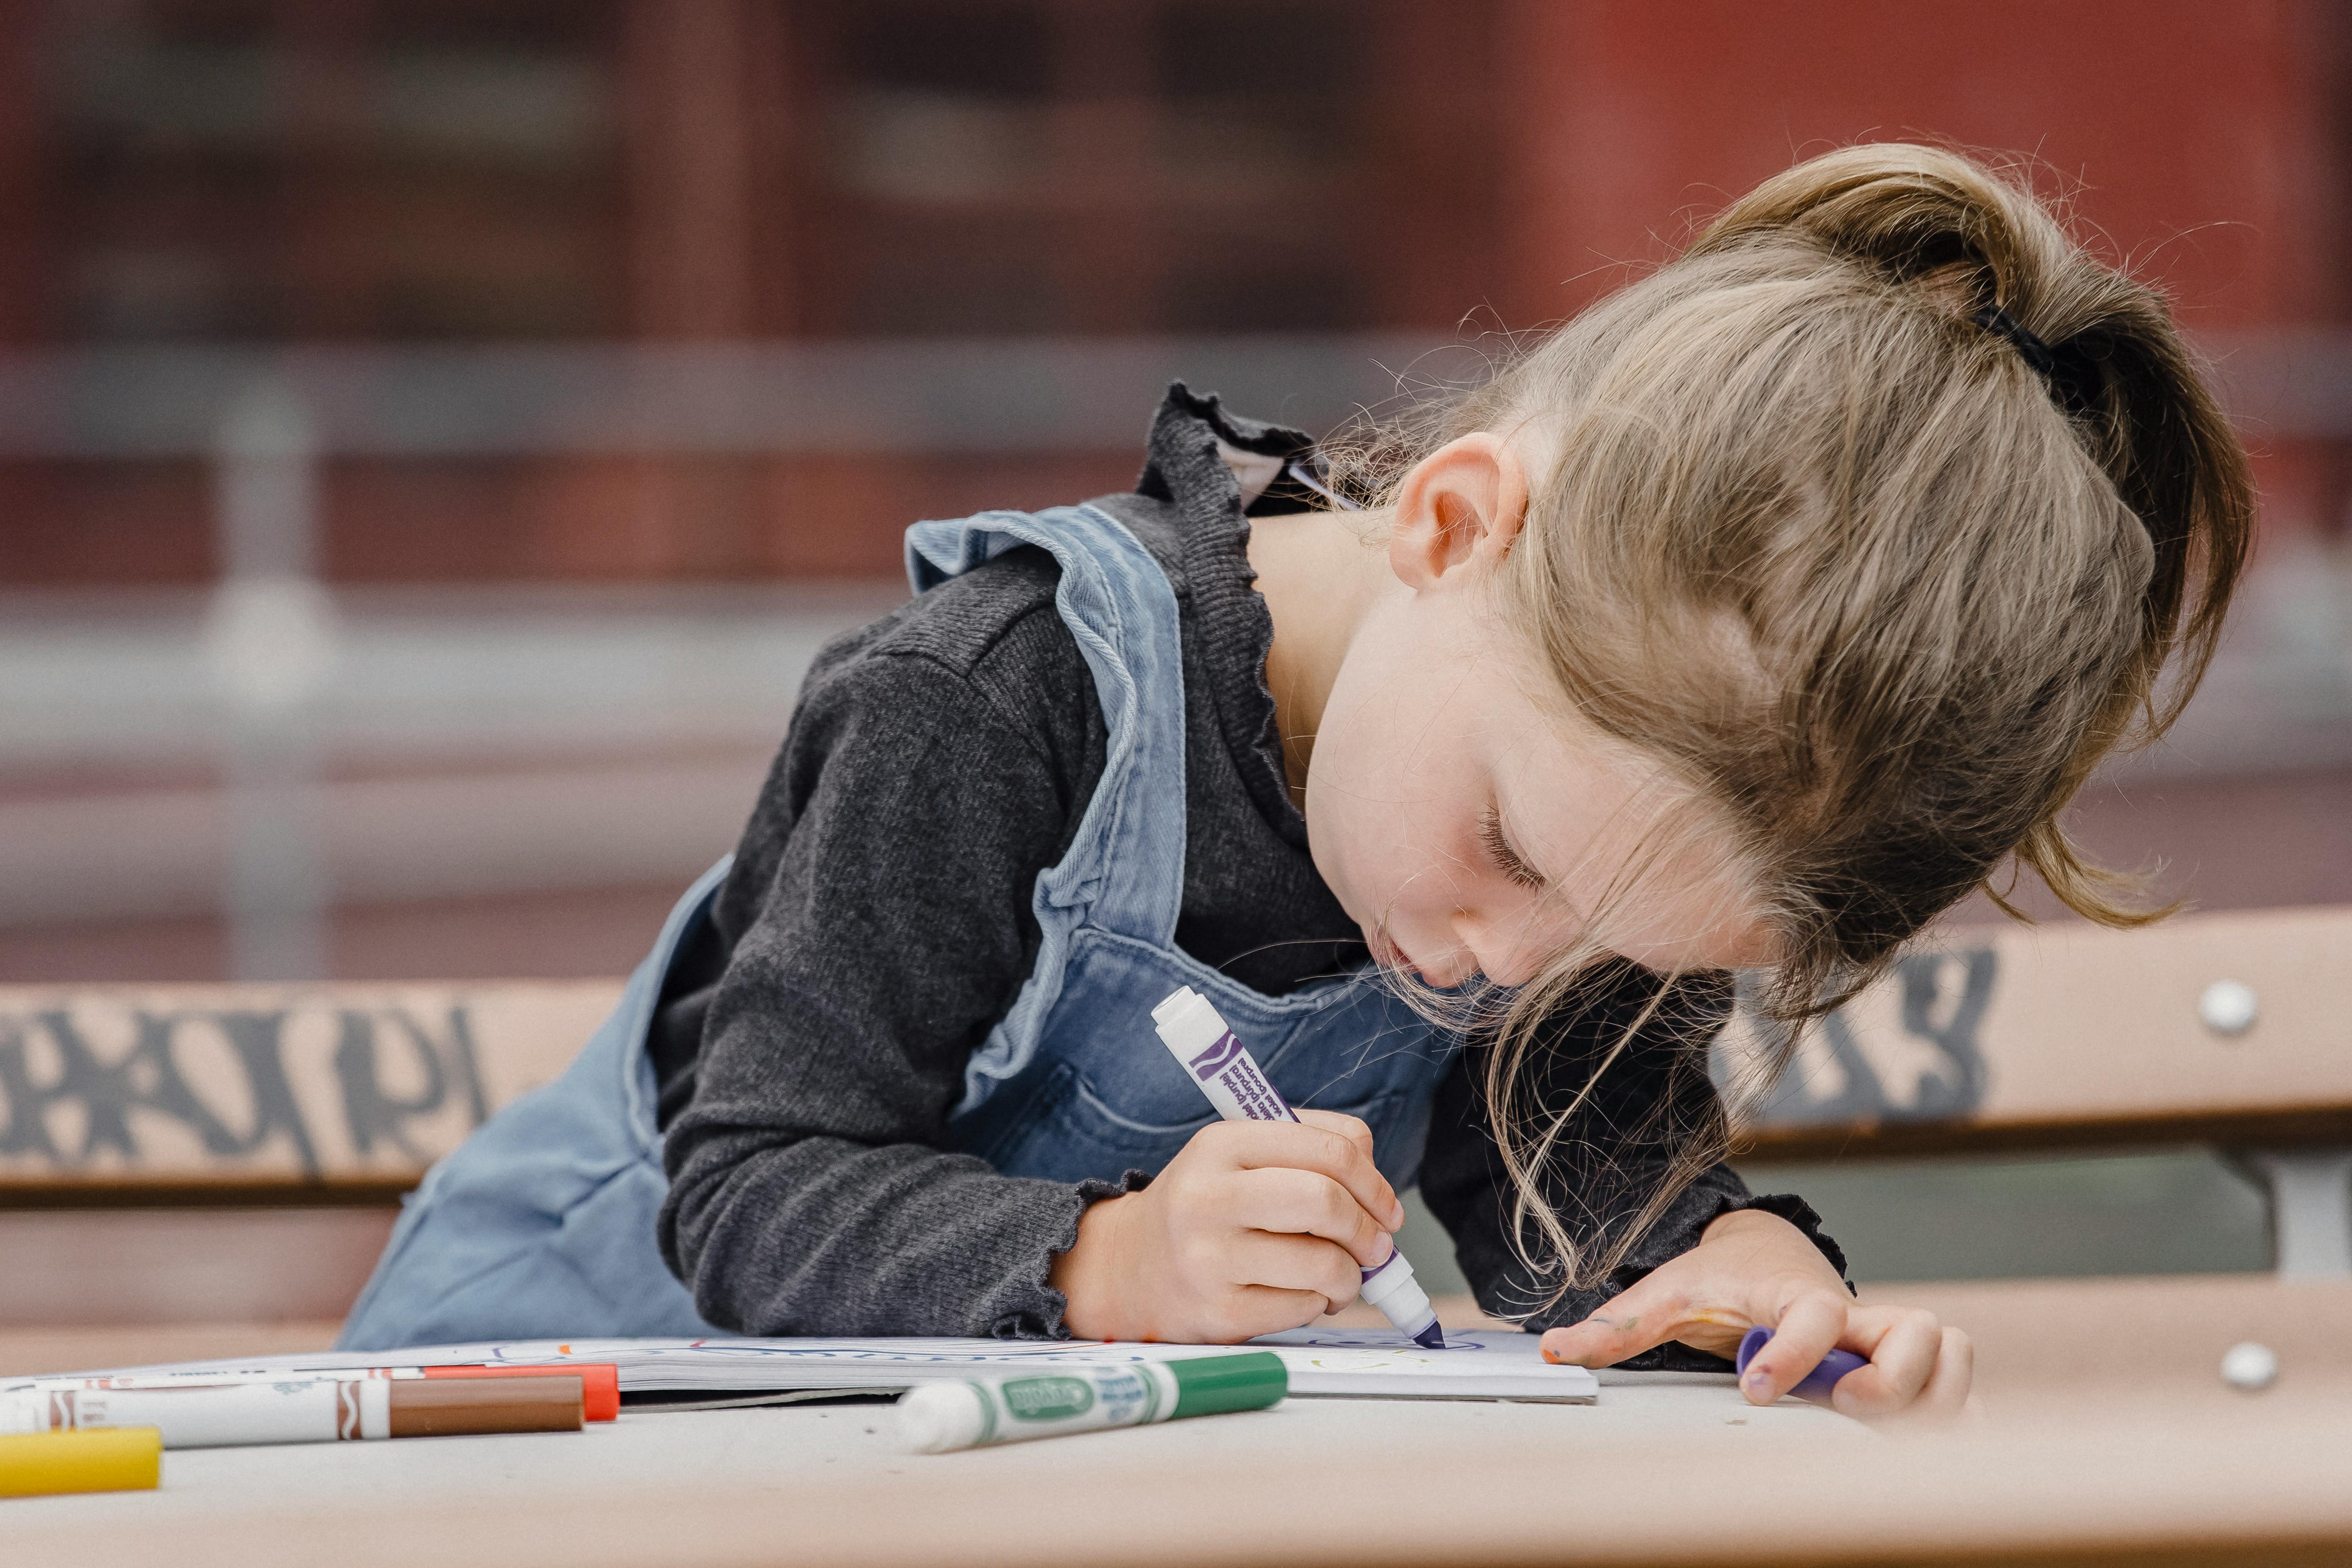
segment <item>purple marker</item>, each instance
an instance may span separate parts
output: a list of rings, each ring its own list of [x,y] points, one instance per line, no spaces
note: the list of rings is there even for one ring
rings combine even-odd
[[[1802,1400],[1826,1405],[1830,1404],[1832,1392],[1836,1384],[1848,1374],[1870,1364],[1865,1357],[1840,1349],[1832,1349],[1789,1393]],[[1743,1374],[1755,1356],[1773,1337],[1774,1330],[1759,1324],[1746,1332],[1736,1353],[1735,1368]]]
[[[1186,985],[1169,995],[1152,1012],[1156,1030],[1168,1049],[1225,1120],[1300,1120],[1207,999]],[[1379,1310],[1391,1322],[1426,1348],[1444,1349],[1444,1335],[1429,1299],[1416,1282],[1411,1265],[1393,1246],[1390,1258],[1376,1268],[1360,1270],[1360,1298]]]

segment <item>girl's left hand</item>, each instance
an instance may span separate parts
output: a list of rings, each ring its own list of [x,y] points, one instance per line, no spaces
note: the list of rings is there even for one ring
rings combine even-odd
[[[1820,1250],[1795,1226],[1769,1213],[1748,1209],[1723,1215],[1707,1226],[1699,1246],[1655,1269],[1580,1323],[1546,1331],[1540,1346],[1546,1361],[1596,1367],[1610,1365],[1671,1340],[1729,1358],[1748,1328],[1761,1322],[1776,1331],[1742,1376],[1741,1392],[1752,1405],[1770,1405],[1801,1381],[1832,1347],[1868,1356],[1870,1364],[1839,1380],[1832,1394],[1832,1408],[1850,1416],[1874,1420],[1899,1415],[1948,1419],[1969,1410],[1974,1350],[1966,1334],[1923,1310],[1857,1305]]]

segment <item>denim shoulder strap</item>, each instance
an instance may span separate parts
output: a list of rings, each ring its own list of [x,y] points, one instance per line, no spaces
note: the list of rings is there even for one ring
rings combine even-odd
[[[1157,562],[1128,529],[1098,508],[1061,507],[1035,514],[996,510],[957,521],[921,522],[907,531],[906,550],[910,583],[919,593],[1023,544],[1045,548],[1061,567],[1055,603],[1090,669],[1105,718],[1107,740],[1104,771],[1064,860],[1040,875],[1034,901],[1049,949],[1058,948],[1055,923],[1073,924],[1081,910],[1089,922],[1159,947],[1171,943],[1181,902],[1185,841],[1184,694],[1178,608],[1173,591]]]

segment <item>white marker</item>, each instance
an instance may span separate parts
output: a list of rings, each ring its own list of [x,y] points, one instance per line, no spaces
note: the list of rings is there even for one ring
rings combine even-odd
[[[1265,1408],[1280,1401],[1287,1392],[1286,1368],[1276,1354],[1262,1351],[1156,1363],[1065,1366],[1047,1373],[921,1384],[906,1394],[896,1405],[901,1438],[915,1452],[932,1453],[1211,1414]]]
[[[0,1395],[0,1434],[32,1434],[130,1427],[157,1427],[166,1448],[379,1439],[425,1436],[582,1429],[582,1379],[551,1372],[550,1375],[492,1379],[292,1378],[272,1383],[192,1383],[135,1388],[19,1390]]]
[[[1156,1032],[1172,1055],[1225,1121],[1300,1120],[1207,999],[1185,985],[1166,998],[1152,1010]],[[1393,1247],[1390,1258],[1377,1268],[1361,1270],[1360,1298],[1381,1311],[1394,1325],[1428,1349],[1444,1349],[1444,1336],[1429,1299],[1417,1284],[1410,1263]]]

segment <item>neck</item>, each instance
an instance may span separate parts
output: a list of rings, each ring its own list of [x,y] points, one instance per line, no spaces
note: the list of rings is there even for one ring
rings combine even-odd
[[[1385,587],[1397,584],[1383,549],[1364,543],[1359,526],[1365,519],[1329,512],[1312,512],[1254,519],[1247,552],[1275,627],[1265,672],[1276,706],[1286,779],[1292,800],[1303,812],[1314,742],[1342,661],[1369,608]]]

